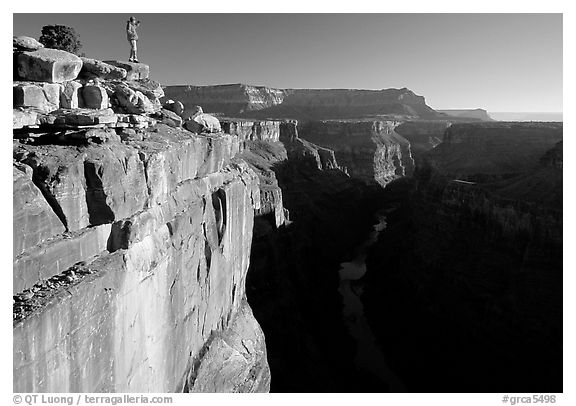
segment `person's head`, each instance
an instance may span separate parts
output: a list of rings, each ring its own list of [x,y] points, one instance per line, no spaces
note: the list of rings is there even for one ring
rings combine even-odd
[[[134,23],[136,22],[136,18],[133,16],[131,16],[129,20],[130,22]]]

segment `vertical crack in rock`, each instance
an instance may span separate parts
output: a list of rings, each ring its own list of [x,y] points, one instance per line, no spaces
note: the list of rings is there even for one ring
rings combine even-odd
[[[138,152],[138,157],[142,163],[144,170],[144,174],[147,191],[147,201],[145,205],[143,206],[145,207],[149,206],[153,194],[152,191],[152,187],[149,180],[149,171],[148,160],[145,153],[142,152]]]
[[[226,227],[227,212],[226,211],[226,198],[224,189],[220,189],[212,194],[212,203],[214,210],[216,221],[216,226],[218,237],[218,245],[220,246],[222,242]]]
[[[68,223],[66,217],[62,208],[55,197],[46,186],[46,182],[52,182],[58,183],[58,171],[53,180],[50,180],[48,171],[43,167],[37,164],[35,161],[27,159],[23,162],[33,169],[32,177],[32,181],[38,188],[40,190],[46,201],[60,220],[68,232]]]
[[[114,214],[112,210],[109,206],[106,200],[106,195],[103,187],[102,178],[104,169],[102,166],[96,167],[95,163],[86,161],[84,163],[84,173],[86,181],[87,190],[86,191],[86,201],[89,214],[90,224],[95,225],[109,223],[114,221]]]

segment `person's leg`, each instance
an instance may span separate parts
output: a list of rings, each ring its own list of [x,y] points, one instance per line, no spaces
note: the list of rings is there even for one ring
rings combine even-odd
[[[138,62],[137,51],[137,40],[133,40],[132,42],[133,54],[133,60],[134,62]]]
[[[130,48],[130,53],[129,62],[132,62],[134,58],[133,43],[133,41],[131,40],[129,40]]]

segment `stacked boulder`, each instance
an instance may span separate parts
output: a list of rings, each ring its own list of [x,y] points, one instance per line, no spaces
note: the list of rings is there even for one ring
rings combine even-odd
[[[117,61],[103,61],[77,56],[65,51],[46,48],[33,37],[13,37],[14,80],[13,85],[13,129],[22,129],[21,133],[60,130],[70,130],[102,128],[146,128],[163,119],[162,106],[159,100],[164,94],[161,85],[149,78],[149,68],[146,64]]]

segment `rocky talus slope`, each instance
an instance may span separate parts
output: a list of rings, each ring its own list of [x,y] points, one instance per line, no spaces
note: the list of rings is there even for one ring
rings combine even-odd
[[[428,162],[417,169],[413,180],[394,185],[397,209],[388,216],[388,226],[370,252],[363,297],[369,322],[394,371],[407,385],[409,391],[424,392],[497,392],[516,391],[562,392],[562,142],[562,126],[545,124],[517,125],[500,124],[454,125],[447,130],[443,144],[428,153]],[[459,176],[468,176],[469,181],[454,180]],[[492,164],[484,167],[485,159]]]
[[[15,392],[238,392],[268,392],[270,379],[264,336],[246,300],[245,284],[250,258],[254,213],[261,208],[258,176],[239,156],[245,145],[240,136],[223,133],[196,134],[181,128],[182,118],[163,108],[157,99],[163,94],[160,85],[147,78],[149,67],[142,64],[93,61],[55,50],[16,48],[14,56],[18,80],[14,82],[13,241],[14,269],[13,387]]]
[[[164,90],[166,98],[180,100],[188,110],[197,105],[207,106],[205,110],[231,117],[292,119],[303,120],[324,120],[329,119],[368,118],[384,116],[393,116],[419,118],[437,118],[442,116],[426,105],[424,97],[416,95],[408,89],[359,90],[355,89],[281,89],[241,84],[211,86],[166,86]]]

